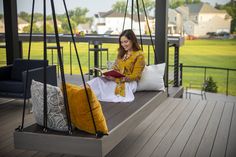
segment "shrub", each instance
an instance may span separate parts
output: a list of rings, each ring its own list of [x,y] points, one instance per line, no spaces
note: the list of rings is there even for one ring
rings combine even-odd
[[[206,81],[206,86],[205,91],[208,92],[217,93],[217,88],[218,88],[216,84],[216,82],[214,82],[212,76],[209,76]]]

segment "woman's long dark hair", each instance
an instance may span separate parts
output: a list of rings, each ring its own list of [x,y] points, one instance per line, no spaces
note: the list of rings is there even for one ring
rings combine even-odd
[[[123,57],[127,51],[122,47],[121,42],[121,37],[124,36],[132,42],[132,47],[133,51],[137,51],[141,49],[138,43],[136,36],[132,30],[130,29],[126,29],[128,30],[124,30],[120,35],[119,37],[119,41],[118,56],[116,56],[120,59],[123,58]]]

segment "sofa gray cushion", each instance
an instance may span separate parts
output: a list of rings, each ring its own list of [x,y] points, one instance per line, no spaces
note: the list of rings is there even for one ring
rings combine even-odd
[[[68,129],[67,125],[67,121],[65,109],[63,99],[63,95],[59,87],[48,85],[47,86],[47,107],[48,109],[47,114],[48,118],[47,127],[54,130],[61,131],[67,131]],[[32,110],[37,124],[43,126],[43,105],[44,107],[43,99],[44,101],[43,94],[43,83],[32,80],[31,90]]]
[[[18,81],[14,81],[8,80],[10,81],[0,81],[0,84],[1,92],[10,92],[14,91],[14,93],[23,93],[24,89],[24,85],[23,82]]]
[[[28,62],[28,60],[24,59],[15,59],[13,65],[13,67],[11,73],[11,79],[13,80],[22,81],[22,72],[27,70]],[[48,61],[40,60],[30,60],[29,63],[29,69],[33,69],[37,68],[42,67],[44,66],[44,62],[46,62],[46,65],[48,65]]]

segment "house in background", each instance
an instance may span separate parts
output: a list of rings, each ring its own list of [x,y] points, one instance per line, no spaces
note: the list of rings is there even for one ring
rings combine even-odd
[[[119,34],[122,32],[124,20],[124,13],[118,13],[111,10],[112,11],[104,12],[100,12],[97,14],[95,14],[92,26],[92,30],[95,31],[99,34],[105,34],[106,32],[110,32],[110,34]],[[145,34],[146,30],[147,32],[146,20],[144,15],[140,15],[140,22],[141,30],[141,34]],[[133,31],[137,34],[139,34],[139,26],[138,17],[139,16],[135,15],[133,17]],[[131,15],[129,14],[127,14],[125,21],[125,25],[124,29],[130,29],[131,27]],[[150,27],[152,30],[154,27],[153,23],[154,19],[152,18],[151,18],[148,20],[150,24],[153,24]]]
[[[24,31],[23,32],[24,27],[30,26],[29,25],[29,23],[21,18],[18,17],[18,31],[19,33],[23,33]]]
[[[188,35],[192,35],[198,37],[204,37],[209,32],[217,32],[215,33],[224,32],[230,32],[230,24],[232,19],[230,15],[224,10],[220,10],[216,9],[213,7],[208,3],[199,3],[197,4],[191,4],[183,6],[181,6],[177,8],[176,9],[177,12],[181,13],[181,14],[183,18],[183,29],[185,34]]]
[[[180,13],[174,9],[168,9],[168,34],[170,35],[179,36],[183,36],[183,18],[181,14],[182,13]]]
[[[0,33],[1,33],[5,32],[4,19],[2,19],[4,18],[0,19]]]
[[[80,24],[77,26],[77,30],[80,32],[89,33],[91,33],[91,27],[89,23],[84,23],[86,24]]]

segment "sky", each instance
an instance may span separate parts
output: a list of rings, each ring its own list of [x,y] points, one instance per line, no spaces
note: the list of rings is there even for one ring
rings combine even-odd
[[[86,8],[89,10],[89,13],[86,15],[92,17],[95,13],[100,12],[105,12],[111,9],[113,4],[119,0],[65,0],[68,10],[69,10],[73,9],[77,7]],[[30,13],[32,9],[32,0],[17,0],[17,6],[18,12],[24,11]],[[63,4],[63,0],[54,0],[56,11],[57,14],[60,14],[65,13],[65,12]],[[216,3],[220,4],[224,4],[230,1],[231,0],[200,0],[203,2],[208,2],[212,5],[214,6]],[[42,6],[43,0],[35,0],[35,12],[42,12],[43,4]],[[0,0],[0,12],[2,15],[3,11],[3,0]],[[47,8],[47,12],[50,13],[51,13],[51,9],[49,5]],[[47,0],[48,4],[51,1]]]

